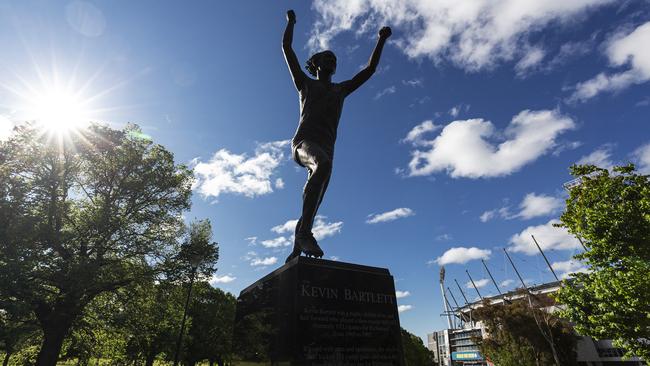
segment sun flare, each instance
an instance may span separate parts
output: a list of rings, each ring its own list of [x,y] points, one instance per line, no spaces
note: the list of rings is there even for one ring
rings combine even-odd
[[[70,91],[63,89],[52,88],[35,94],[30,102],[29,110],[30,114],[34,116],[35,121],[41,125],[45,129],[57,133],[67,133],[81,128],[89,122],[90,115],[90,111],[87,107],[87,102],[80,96]]]

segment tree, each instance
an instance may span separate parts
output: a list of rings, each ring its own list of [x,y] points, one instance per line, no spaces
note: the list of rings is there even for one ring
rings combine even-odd
[[[213,273],[217,270],[216,265],[219,258],[218,244],[212,241],[213,234],[211,224],[207,218],[203,220],[194,220],[185,231],[182,244],[176,256],[168,260],[165,267],[165,272],[166,280],[182,283],[186,283],[196,276],[200,278],[210,278]]]
[[[561,226],[582,240],[586,251],[573,257],[586,262],[590,273],[574,273],[557,294],[557,300],[566,305],[561,314],[573,322],[579,333],[598,339],[612,339],[615,346],[625,349],[627,356],[637,355],[650,362],[650,282],[647,277],[650,272],[650,176],[639,174],[632,165],[615,167],[612,172],[593,166],[571,166],[571,173],[580,179],[580,183],[571,188],[565,211],[561,217]]]
[[[430,366],[435,365],[434,356],[432,352],[424,346],[422,339],[402,328],[401,329],[401,336],[403,348],[405,363],[406,366]]]
[[[68,136],[48,135],[32,123],[17,128],[9,140],[0,143],[0,261],[0,295],[13,298],[31,307],[43,330],[43,341],[37,360],[38,365],[55,365],[64,339],[75,320],[80,317],[85,306],[102,293],[116,290],[138,279],[152,278],[160,269],[159,265],[170,253],[182,224],[181,212],[190,207],[191,173],[184,165],[176,165],[170,152],[142,136],[137,126],[131,125],[120,131],[99,125],[92,125]]]
[[[141,284],[134,288],[120,292],[120,300],[123,305],[123,310],[117,317],[117,325],[127,333],[125,356],[129,361],[144,360],[146,366],[151,366],[160,353],[165,353],[169,355],[173,355],[183,309],[183,301],[184,295],[182,287],[167,281],[163,281],[157,284],[151,283]]]
[[[106,292],[94,298],[84,309],[83,315],[74,322],[72,330],[64,342],[61,354],[61,359],[76,359],[78,365],[88,365],[93,357],[97,359],[106,358],[116,362],[123,361],[125,357],[126,343],[129,338],[130,330],[121,321],[127,305],[125,299],[133,297],[126,296],[127,289],[122,288],[115,292]]]
[[[220,366],[224,366],[225,362],[230,361],[232,357],[232,342],[236,303],[235,297],[218,289],[212,287],[206,282],[196,283],[196,289],[190,310],[191,324],[189,328],[186,346],[185,357],[187,365],[193,365],[199,361],[208,359],[210,366],[216,363]]]
[[[11,299],[2,299],[0,302],[0,347],[5,352],[2,366],[7,366],[11,357],[15,352],[20,350],[23,345],[29,338],[38,336],[38,327],[35,320],[27,307],[22,304]]]
[[[547,310],[549,306],[553,305],[548,298],[540,296],[534,299],[535,306],[531,306],[526,296],[509,303],[501,304],[493,304],[485,303],[473,312],[474,316],[485,324],[488,337],[484,339],[475,339],[479,347],[480,352],[496,365],[503,366],[534,365],[543,366],[560,365],[564,366],[577,365],[576,343],[577,339],[571,326],[564,320]],[[556,361],[551,344],[547,339],[550,334],[552,338],[552,344],[556,351],[556,356],[560,359]],[[542,327],[537,325],[543,323]]]

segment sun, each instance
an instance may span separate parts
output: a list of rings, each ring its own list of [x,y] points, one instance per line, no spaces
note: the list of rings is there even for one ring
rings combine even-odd
[[[41,60],[31,57],[31,68],[12,70],[7,74],[7,78],[0,81],[0,115],[11,116],[11,124],[18,125],[25,123],[37,129],[40,137],[45,136],[52,141],[75,143],[92,132],[94,124],[110,126],[117,125],[106,118],[115,117],[116,111],[123,110],[126,106],[117,106],[112,103],[113,98],[121,99],[114,93],[134,80],[105,75],[103,66],[96,69],[90,64],[86,63],[82,57],[74,61],[66,58],[56,57],[56,50],[51,50],[52,59],[45,58]]]
[[[87,100],[77,93],[70,90],[59,88],[49,88],[42,91],[34,93],[29,102],[28,113],[33,116],[34,120],[46,130],[52,132],[59,134],[66,134],[80,129],[89,123],[91,112],[87,104]]]

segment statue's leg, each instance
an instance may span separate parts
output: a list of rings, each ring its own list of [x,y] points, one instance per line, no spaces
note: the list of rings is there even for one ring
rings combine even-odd
[[[329,183],[332,169],[332,159],[321,147],[316,144],[305,141],[296,149],[297,157],[301,164],[307,168],[308,172],[308,178],[303,191],[303,204],[302,215],[296,227],[296,232],[294,246],[294,250],[287,260],[287,261],[299,255],[301,251],[308,255],[319,257],[323,255],[322,251],[313,237],[312,230],[314,220]]]

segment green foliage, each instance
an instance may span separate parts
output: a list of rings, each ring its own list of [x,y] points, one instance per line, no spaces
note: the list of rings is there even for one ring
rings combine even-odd
[[[405,363],[406,366],[430,366],[435,365],[433,352],[424,346],[422,339],[402,328],[401,329],[401,336],[404,355]]]
[[[233,349],[234,353],[239,360],[245,360],[257,362],[269,362],[270,344],[273,336],[275,336],[271,318],[272,309],[264,309],[260,311],[250,313],[237,320],[237,326],[234,330],[233,345]]]
[[[16,353],[12,354],[10,359],[8,363],[9,366],[17,366],[34,365],[36,361],[40,346],[40,341],[41,337],[34,337],[21,345],[21,348]]]
[[[577,365],[577,357],[575,349],[577,340],[570,325],[556,315],[537,308],[552,305],[544,298],[534,298],[532,310],[527,300],[517,300],[509,304],[497,304],[491,305],[487,303],[474,311],[473,316],[485,324],[488,335],[486,339],[475,339],[482,354],[495,364],[501,366],[537,365],[544,366],[557,365],[554,358],[550,342],[551,338],[559,359],[559,365],[566,366]]]
[[[8,362],[13,354],[20,351],[29,344],[29,340],[40,336],[37,322],[31,313],[29,308],[20,302],[10,299],[0,299],[0,348],[4,353],[4,361]]]
[[[218,244],[212,241],[212,229],[210,221],[206,219],[193,221],[185,231],[183,237],[183,242],[177,255],[166,263],[165,275],[167,280],[185,282],[190,281],[193,276],[197,275],[201,278],[209,278],[216,270],[216,264],[219,257]]]
[[[182,227],[181,212],[190,207],[191,173],[185,166],[174,164],[172,153],[148,140],[134,137],[140,130],[133,124],[120,132],[105,126],[95,125],[64,138],[45,134],[31,123],[18,128],[9,140],[0,143],[0,223],[0,294],[1,298],[10,298],[29,307],[36,317],[45,335],[38,363],[51,365],[55,362],[65,336],[88,304],[100,294],[114,291],[135,281],[150,279],[161,271],[161,264],[175,253],[176,239]]]
[[[650,283],[648,275],[650,271],[650,176],[637,173],[633,165],[614,168],[614,173],[592,166],[571,166],[571,174],[581,178],[581,183],[570,190],[570,196],[567,200],[566,210],[561,217],[561,225],[571,233],[582,239],[587,250],[574,257],[585,262],[590,267],[590,273],[573,273],[571,282],[560,290],[556,298],[566,305],[561,314],[575,323],[576,330],[580,333],[598,339],[613,339],[615,345],[626,350],[629,357],[635,354],[650,361],[650,298]]]
[[[156,284],[152,283],[142,284],[134,288],[129,288],[120,292],[120,299],[123,309],[116,317],[116,325],[124,332],[126,345],[123,356],[130,361],[143,360],[150,365],[162,353],[168,356],[167,358],[173,357],[174,351],[182,317],[185,294],[184,288],[166,281]]]
[[[207,282],[196,283],[189,314],[191,321],[185,344],[184,358],[187,364],[192,365],[201,360],[208,360],[221,366],[232,360],[232,345],[233,329],[236,306],[236,299],[230,294],[225,293],[219,289],[212,288]]]

